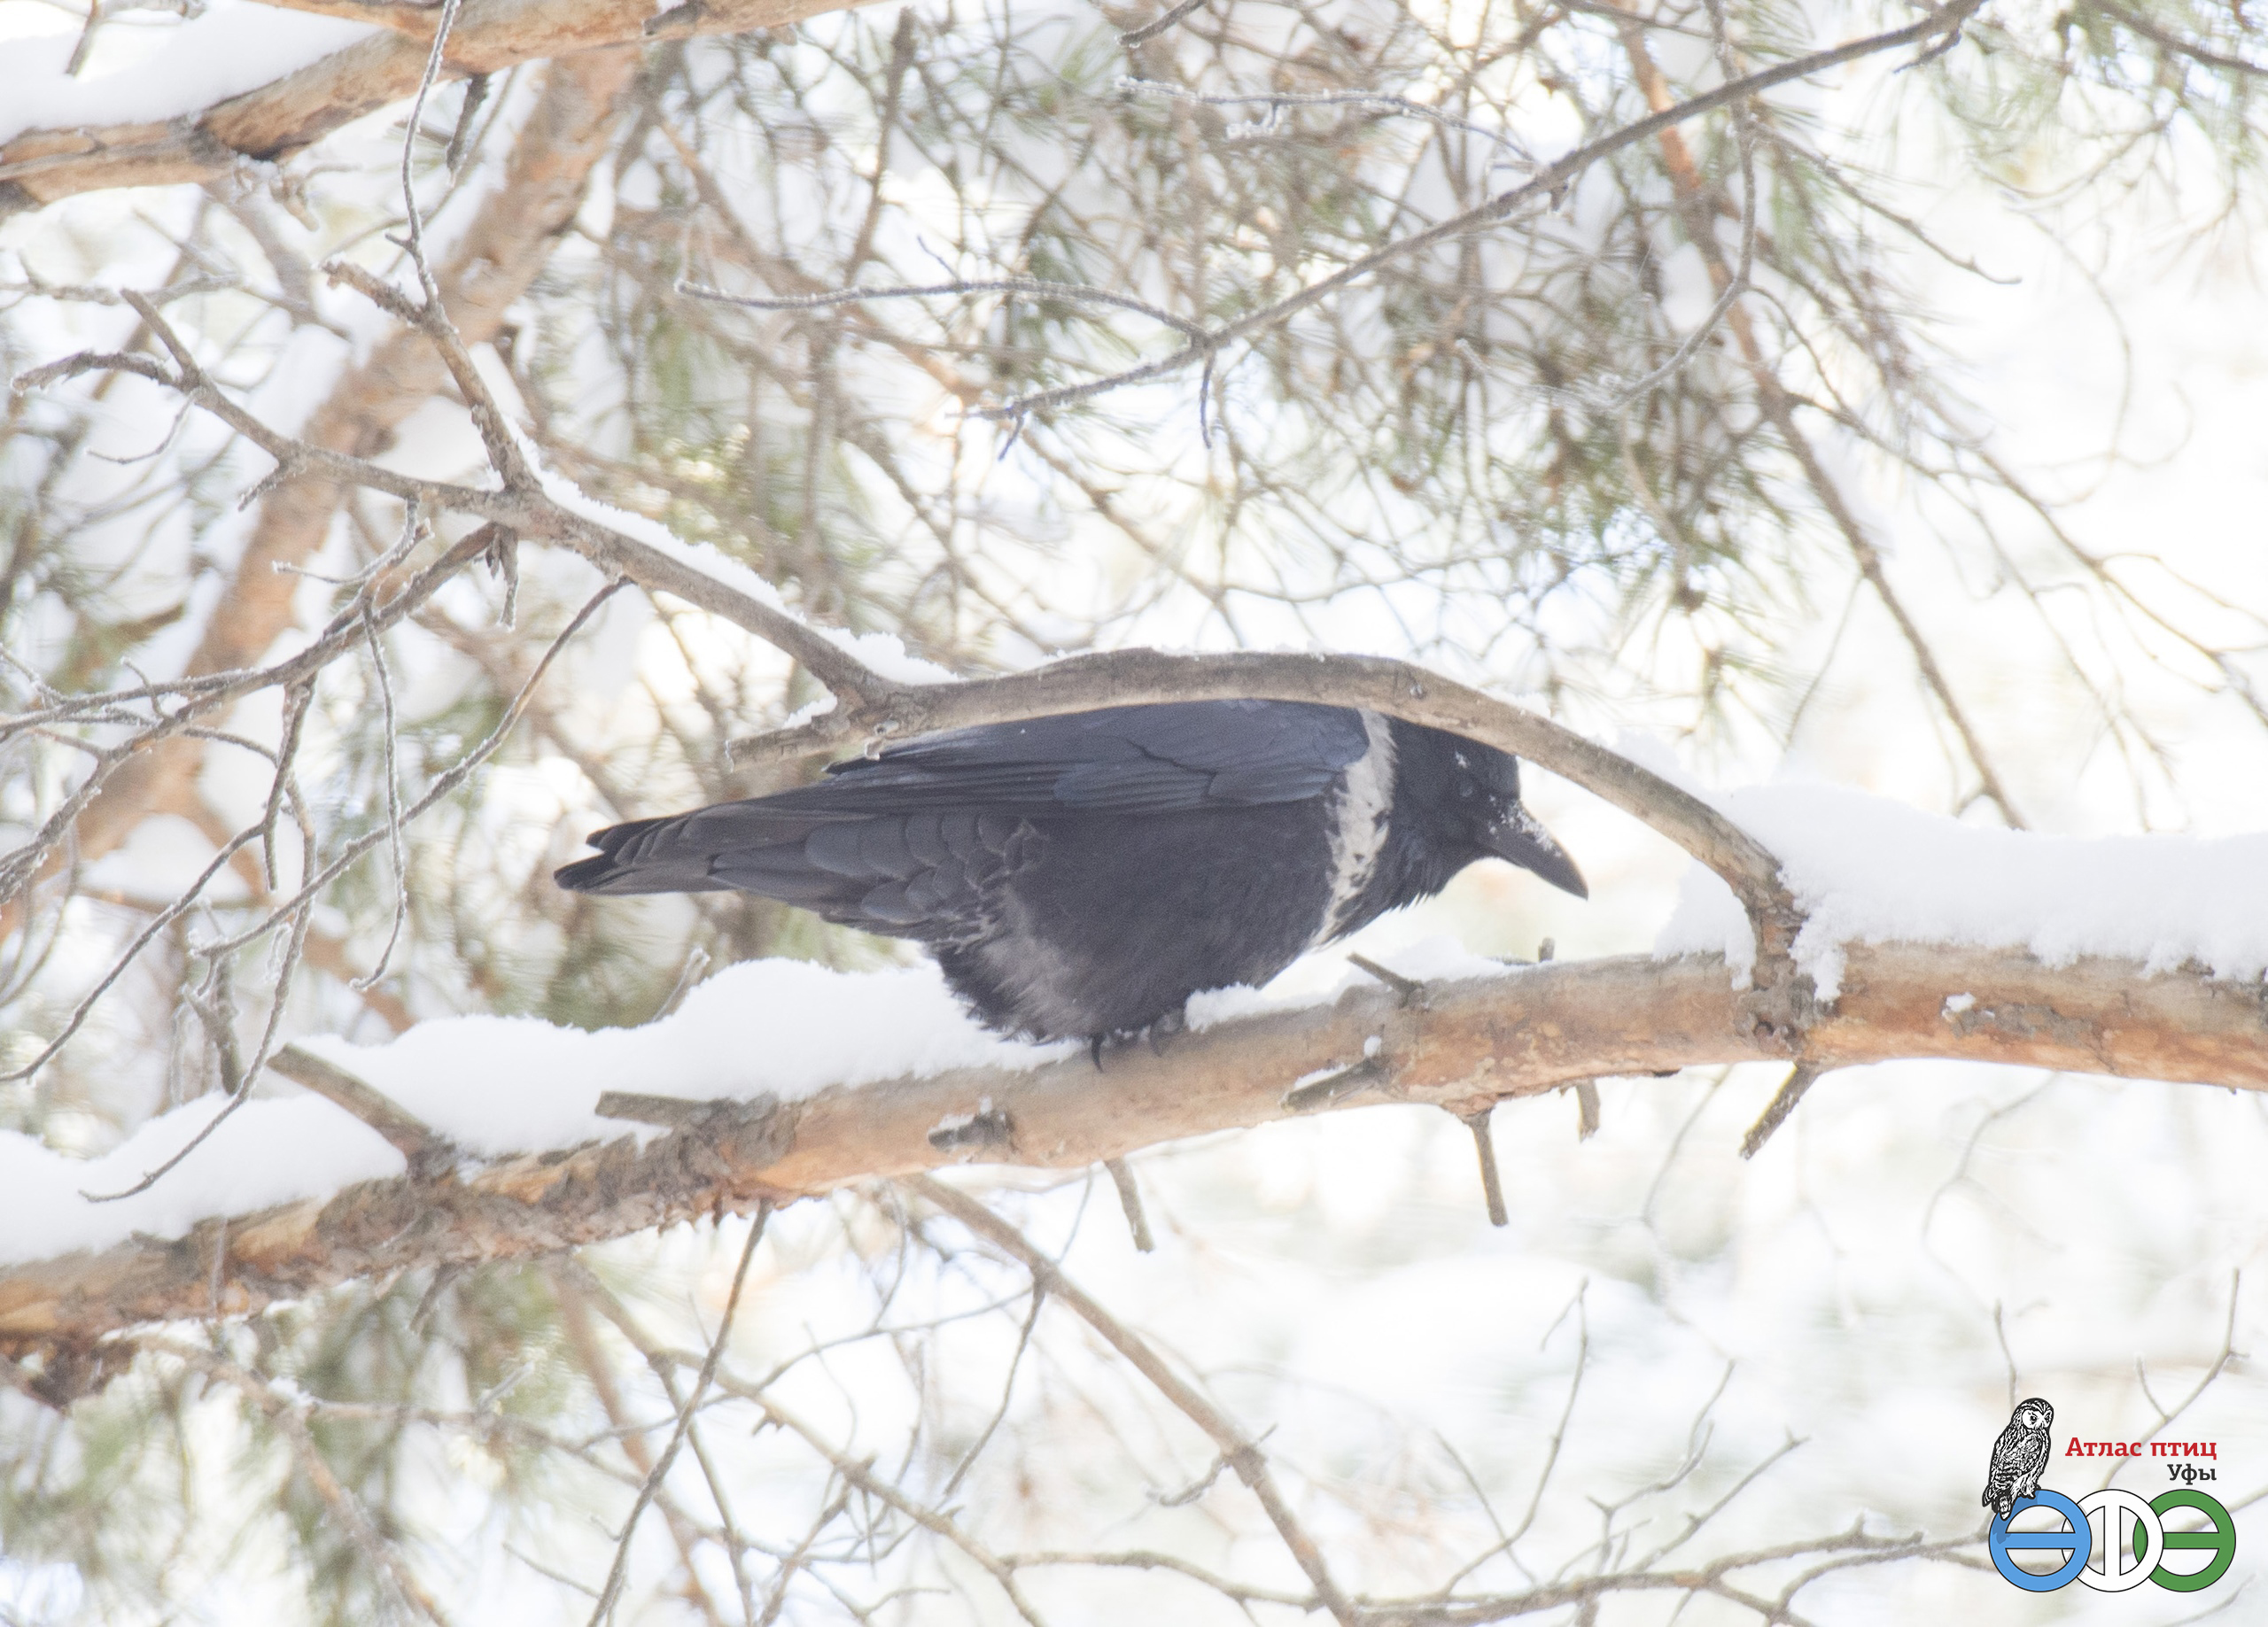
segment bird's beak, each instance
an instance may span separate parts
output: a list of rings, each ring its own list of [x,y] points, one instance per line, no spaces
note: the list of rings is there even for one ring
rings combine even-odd
[[[1588,886],[1570,857],[1544,827],[1523,807],[1516,805],[1491,831],[1487,845],[1489,852],[1529,871],[1553,886],[1581,898],[1588,899]]]

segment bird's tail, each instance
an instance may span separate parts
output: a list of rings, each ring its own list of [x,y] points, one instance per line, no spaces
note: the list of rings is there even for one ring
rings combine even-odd
[[[843,877],[812,864],[804,856],[804,839],[827,820],[753,800],[717,805],[675,816],[628,822],[597,831],[586,839],[600,853],[556,869],[555,881],[568,890],[613,896],[742,889],[812,906],[834,899],[845,887]],[[874,885],[871,877],[858,890]]]
[[[745,878],[721,879],[714,872],[727,857],[760,867],[765,856],[791,855],[800,862],[800,841],[817,822],[808,817],[785,817],[752,802],[721,804],[680,815],[622,823],[594,833],[586,839],[600,853],[555,871],[556,884],[570,890],[610,896],[742,889],[772,892]]]
[[[624,823],[592,833],[586,840],[601,852],[555,870],[555,881],[563,888],[584,893],[617,895],[707,889],[714,885],[708,879],[706,860],[666,853],[666,827],[679,822],[664,817]]]

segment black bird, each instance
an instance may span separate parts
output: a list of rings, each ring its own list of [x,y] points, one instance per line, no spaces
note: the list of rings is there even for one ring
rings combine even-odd
[[[1437,891],[1474,860],[1500,856],[1581,897],[1588,891],[1573,864],[1520,802],[1516,759],[1471,740],[1366,711],[1284,701],[1223,701],[1127,706],[936,733],[830,766],[825,780],[775,794],[611,826],[588,839],[601,852],[555,872],[561,887],[601,895],[740,889],[810,909],[835,923],[927,943],[951,986],[989,1027],[1036,1039],[1115,1037],[1177,1022],[1186,997],[1200,989],[1264,982],[1301,953]]]

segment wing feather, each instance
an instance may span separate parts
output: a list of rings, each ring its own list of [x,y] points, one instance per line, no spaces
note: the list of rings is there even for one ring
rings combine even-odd
[[[1226,701],[1115,708],[925,736],[831,768],[825,781],[781,793],[610,827],[589,839],[601,853],[557,872],[562,886],[610,895],[738,888],[812,910],[843,924],[937,942],[980,932],[1006,876],[1037,854],[1035,822],[1072,815],[1152,815],[1302,801],[1320,795],[1371,747],[1359,714],[1348,709],[1289,702]]]
[[[1291,702],[1228,701],[1118,708],[940,733],[886,748],[875,760],[856,759],[831,766],[827,780],[765,800],[784,811],[822,813],[977,808],[1029,814],[1060,811],[1155,813],[1301,801],[1320,794],[1370,748],[1359,715],[1349,709]]]

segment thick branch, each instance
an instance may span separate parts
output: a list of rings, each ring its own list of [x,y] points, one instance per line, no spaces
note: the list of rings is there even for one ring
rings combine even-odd
[[[1746,1026],[1746,1002],[1714,958],[1551,963],[1492,979],[1433,987],[1421,1003],[1366,983],[1330,1006],[1249,1019],[1184,1037],[1161,1057],[1136,1048],[1108,1055],[1102,1081],[1084,1054],[1026,1072],[967,1071],[823,1092],[804,1103],[724,1103],[642,1147],[627,1139],[506,1160],[470,1174],[366,1182],[333,1196],[201,1224],[178,1243],[144,1242],[0,1270],[0,1351],[75,1344],[149,1321],[249,1313],[369,1274],[538,1255],[729,1209],[823,1192],[861,1180],[909,1175],[967,1158],[968,1149],[929,1132],[990,1100],[1006,1139],[983,1150],[987,1161],[1075,1169],[1168,1141],[1294,1117],[1283,1100],[1295,1080],[1361,1059],[1379,1039],[1372,1077],[1331,1107],[1392,1101],[1442,1104],[1539,1094],[1573,1080],[1770,1058],[1781,1054]],[[1809,1031],[1806,1055],[1824,1069],[1907,1058],[1947,1058],[2268,1090],[2268,1014],[2260,987],[2097,959],[2051,969],[2022,950],[1899,945],[1851,948],[1842,996]]]
[[[0,147],[0,217],[82,192],[113,187],[206,182],[226,174],[242,159],[273,161],[288,156],[350,121],[413,96],[423,75],[432,27],[389,8],[392,27],[260,89],[214,106],[200,115],[159,123],[27,132]],[[693,0],[657,14],[646,0],[473,0],[465,5],[448,41],[445,75],[452,79],[499,72],[524,62],[564,57],[602,47],[782,26],[854,4],[858,0]]]

